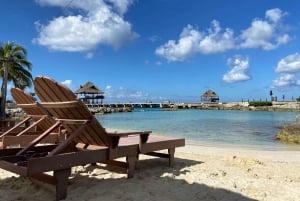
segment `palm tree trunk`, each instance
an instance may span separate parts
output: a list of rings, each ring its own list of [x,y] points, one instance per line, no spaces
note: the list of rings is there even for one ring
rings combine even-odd
[[[4,72],[3,81],[1,89],[1,95],[0,112],[0,120],[2,120],[6,118],[6,103],[7,87],[8,71],[8,64],[6,60],[5,59],[3,63],[4,65]]]

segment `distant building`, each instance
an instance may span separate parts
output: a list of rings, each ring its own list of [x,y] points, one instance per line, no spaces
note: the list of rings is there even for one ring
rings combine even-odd
[[[219,97],[215,92],[211,90],[207,90],[201,97],[201,102],[207,102],[212,103],[219,102]]]
[[[78,98],[83,101],[86,104],[102,104],[103,102],[104,96],[104,92],[101,90],[91,82],[87,82],[84,86],[81,85],[79,89],[74,92],[77,96],[81,96]]]

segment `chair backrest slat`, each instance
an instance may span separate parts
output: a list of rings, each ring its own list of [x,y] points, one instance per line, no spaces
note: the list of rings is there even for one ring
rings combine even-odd
[[[55,123],[55,120],[50,117],[48,112],[38,103],[33,99],[33,97],[26,93],[22,90],[18,88],[12,88],[11,90],[11,94],[17,105],[19,107],[28,115],[26,116],[30,116],[34,119],[38,119],[46,116],[42,122],[37,125],[38,129],[45,130],[47,129]]]
[[[47,77],[35,77],[34,84],[36,93],[42,102],[41,102],[54,117],[58,119],[81,120],[88,120],[92,122],[82,132],[75,140],[76,142],[81,143],[95,145],[102,145],[109,146],[109,139],[107,134],[105,130],[101,125],[83,102],[79,100],[71,90],[63,85]],[[75,132],[79,128],[80,124],[73,124],[63,123],[63,127],[70,133]]]

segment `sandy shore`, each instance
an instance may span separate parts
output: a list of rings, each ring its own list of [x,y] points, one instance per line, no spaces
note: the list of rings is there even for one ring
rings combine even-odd
[[[142,156],[133,179],[126,179],[126,175],[123,169],[103,165],[79,167],[73,169],[68,190],[68,196],[66,200],[71,201],[94,201],[98,200],[121,201],[176,201],[221,200],[228,201],[239,200],[250,201],[255,200],[278,201],[300,201],[300,151],[279,151],[248,149],[236,147],[232,148],[224,147],[202,146],[192,146],[190,145],[176,150],[176,159],[174,168],[168,168],[166,160]],[[54,200],[55,196],[54,187],[49,185],[40,183],[23,178],[3,170],[0,170],[0,200],[10,201],[49,200]]]

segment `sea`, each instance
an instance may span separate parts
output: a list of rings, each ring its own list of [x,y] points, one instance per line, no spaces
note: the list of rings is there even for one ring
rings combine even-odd
[[[283,143],[275,139],[275,135],[279,132],[280,128],[285,125],[294,122],[299,112],[256,111],[222,110],[210,110],[188,109],[168,111],[158,108],[135,108],[134,112],[123,112],[100,115],[96,114],[96,118],[100,121],[101,125],[107,129],[119,131],[141,131],[150,130],[155,134],[185,138],[187,144],[217,146],[234,146],[252,148],[258,148],[270,150],[300,150],[300,145],[295,145]]]

